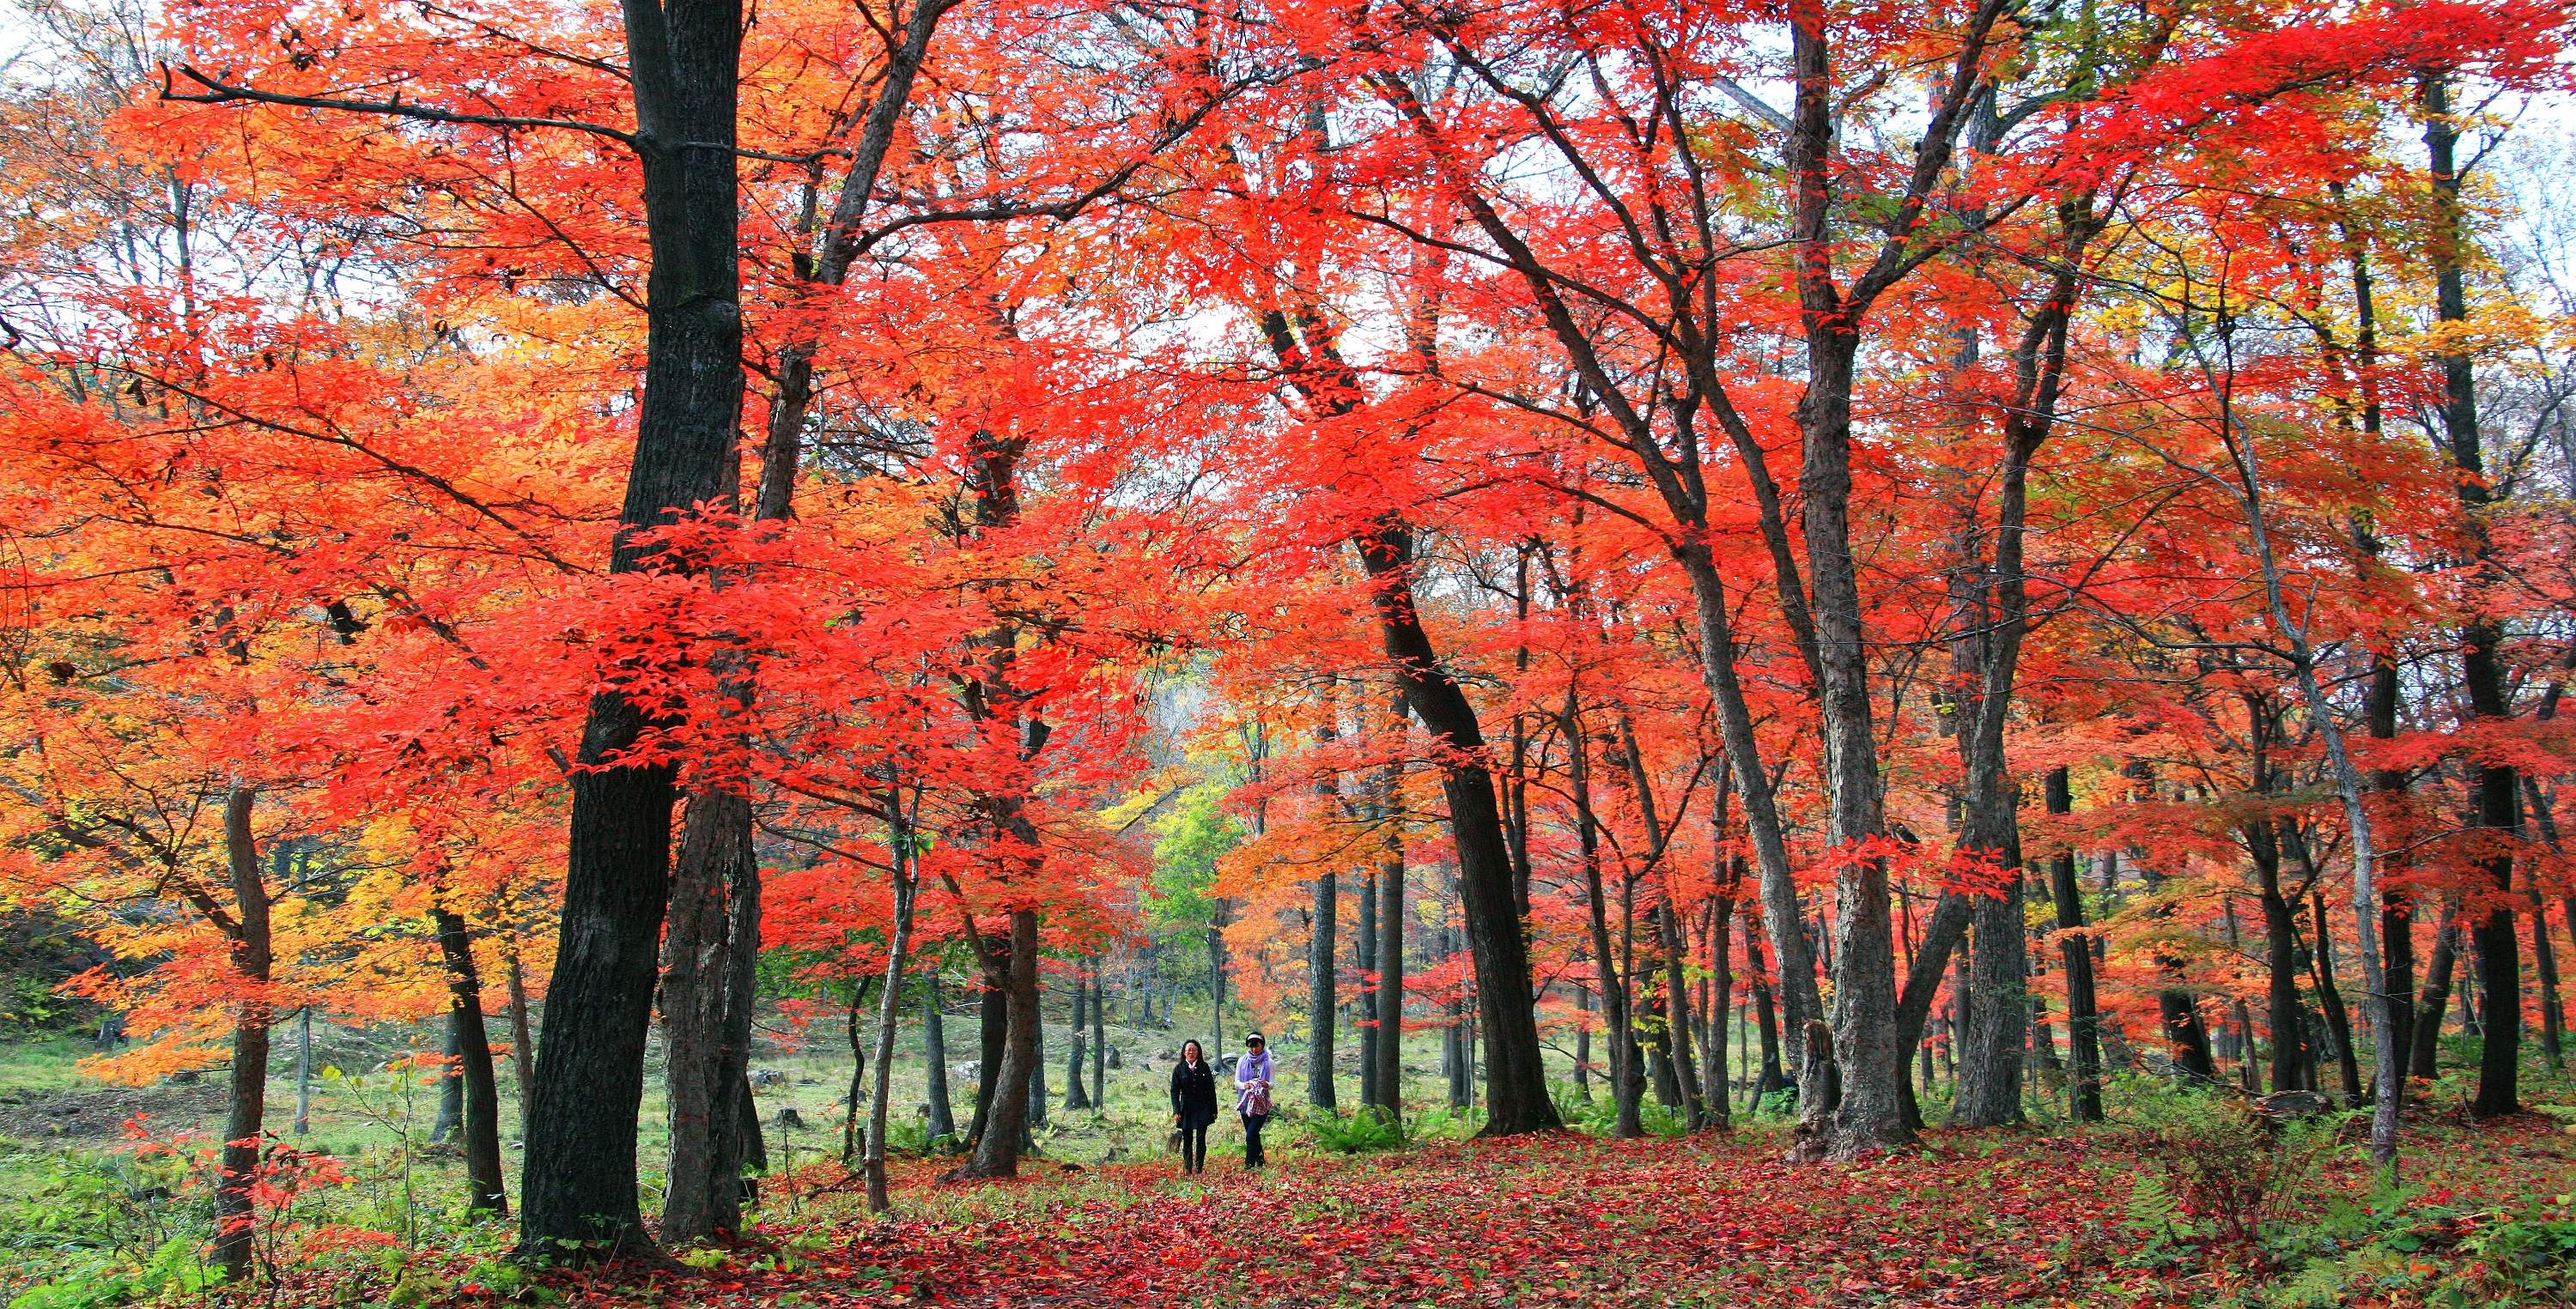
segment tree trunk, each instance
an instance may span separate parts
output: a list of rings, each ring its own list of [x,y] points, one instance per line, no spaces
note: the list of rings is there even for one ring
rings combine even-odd
[[[889,823],[897,855],[893,872],[894,912],[877,1026],[875,1071],[865,1168],[869,1212],[882,1214],[890,1207],[886,1171],[886,1149],[891,1117],[891,1066],[894,1055],[918,884],[918,865],[912,853],[916,848],[895,787],[888,786],[887,811],[897,816]],[[1072,1083],[1079,1090],[1078,1072]]]
[[[1578,1019],[1574,1065],[1571,1076],[1578,1097],[1588,1105],[1592,1099],[1590,1087],[1590,1068],[1593,1057],[1590,1020]],[[1594,1011],[1590,990],[1577,982],[1575,986],[1577,1014],[1588,1015]],[[1583,960],[1578,956],[1573,962],[1579,963]]]
[[[1377,891],[1378,877],[1363,872],[1359,884],[1357,928],[1354,945],[1354,972],[1359,984],[1357,1003],[1359,1048],[1360,1104],[1365,1107],[1383,1103],[1378,1080],[1381,1025],[1378,1019],[1378,986],[1369,979],[1377,972],[1379,963]]]
[[[1046,1060],[1043,1040],[1042,992],[1040,998],[1031,1005],[1041,1015],[1034,1030],[1035,1051],[1030,1062],[1027,1117],[1032,1126],[1044,1125],[1047,1119],[1049,1102],[1051,1097],[1046,1078]]]
[[[1310,947],[1308,1098],[1310,1106],[1330,1112],[1336,1108],[1334,1077],[1336,993],[1338,883],[1335,874],[1328,872],[1315,879]]]
[[[1396,778],[1390,767],[1385,784],[1388,821],[1385,856],[1379,870],[1378,987],[1375,1006],[1379,1019],[1379,1037],[1376,1043],[1378,1108],[1389,1123],[1401,1123],[1403,1108],[1403,1074],[1402,1070],[1404,971],[1405,868],[1400,826],[1395,816],[1399,801],[1395,793]]]
[[[734,1096],[746,1073],[745,1060],[731,1033],[733,1007],[747,998],[736,996],[735,914],[747,908],[735,901],[746,885],[744,870],[754,866],[751,807],[747,797],[731,791],[704,791],[691,796],[671,886],[660,990],[670,1127],[668,1183],[659,1236],[667,1248],[691,1244],[740,1227],[740,1157]]]
[[[1069,1111],[1094,1107],[1084,1085],[1084,1061],[1088,1045],[1088,1032],[1084,1024],[1086,991],[1093,984],[1086,980],[1081,971],[1082,960],[1078,957],[1072,991],[1072,1011],[1069,1026],[1067,1080],[1067,1090],[1064,1107]]]
[[[257,793],[251,786],[237,784],[227,793],[223,826],[234,911],[232,964],[247,992],[236,1006],[232,1062],[215,1210],[216,1228],[213,1257],[230,1281],[243,1281],[255,1270],[258,1175],[262,1158],[266,1088],[272,1014],[265,994],[272,967],[270,896],[262,875],[251,819]]]
[[[986,962],[979,999],[979,1059],[975,1108],[966,1138],[971,1147],[979,1147],[989,1127],[995,1090],[1008,1039],[1009,1009],[1007,998],[1010,972],[1009,956],[1003,953],[997,960]]]
[[[934,974],[928,981],[924,1002],[924,1053],[927,1097],[929,1112],[925,1127],[928,1138],[956,1137],[949,1082],[940,979]]]
[[[2303,1055],[2309,1043],[2302,1022],[2304,1009],[2299,992],[2299,938],[2292,906],[2281,891],[2279,850],[2274,822],[2268,818],[2248,825],[2245,830],[2265,924],[2267,980],[2267,1008],[2272,1048],[2270,1076],[2275,1090],[2314,1090]]]
[[[1760,1055],[1760,1069],[1753,1086],[1754,1103],[1758,1106],[1761,1098],[1787,1089],[1788,1083],[1782,1062],[1779,1017],[1762,950],[1761,937],[1750,918],[1743,925],[1750,981],[1753,990]]]
[[[1711,901],[1709,936],[1712,972],[1709,991],[1704,1096],[1710,1126],[1724,1131],[1731,1125],[1731,1089],[1728,1022],[1735,1007],[1731,958],[1734,902],[1731,895],[1741,879],[1740,865],[1725,891]]]
[[[2526,869],[2525,881],[2532,910],[2534,961],[2541,992],[2542,1048],[2548,1066],[2553,1073],[2563,1070],[2562,1044],[2564,1025],[2559,976],[2547,902],[2538,884],[2536,870]]]
[[[2330,926],[2323,892],[2312,890],[2311,896],[2316,932],[2316,946],[2311,963],[2325,1021],[2329,1027],[2335,1045],[2346,1103],[2357,1106],[2363,1101],[2364,1092],[2349,1014],[2334,975]]]
[[[458,1019],[452,1007],[441,1040],[442,1065],[438,1079],[437,1105],[429,1140],[432,1144],[445,1143],[461,1131],[464,1117],[464,1083],[461,1068],[461,1036]]]
[[[557,960],[545,1010],[523,1169],[521,1250],[530,1256],[650,1254],[635,1187],[637,1126],[670,856],[674,771],[671,766],[605,766],[640,738],[647,724],[642,707],[614,686],[592,697],[572,783],[572,811]],[[644,394],[611,573],[630,573],[658,564],[636,536],[703,502],[730,500],[738,483],[737,430],[743,392],[736,171],[736,100],[742,20],[739,0],[636,0],[626,6],[629,78],[634,92],[650,260]]]
[[[1499,1137],[1562,1127],[1545,1085],[1524,925],[1515,900],[1512,865],[1475,707],[1439,661],[1411,595],[1413,540],[1409,529],[1390,515],[1359,543],[1387,653],[1396,662],[1406,704],[1436,742],[1458,870],[1463,919],[1481,1002],[1478,1014],[1487,1051],[1487,1120],[1478,1135]]]
[[[1598,835],[1589,786],[1588,744],[1575,713],[1575,695],[1570,689],[1560,719],[1569,750],[1567,789],[1575,812],[1579,846],[1579,865],[1583,881],[1591,942],[1601,999],[1615,1117],[1613,1135],[1622,1140],[1642,1137],[1641,1102],[1644,1086],[1634,1020],[1629,1008],[1630,985],[1619,969],[1608,922]]]
[[[985,1125],[970,1162],[958,1172],[966,1178],[1014,1177],[1029,1122],[1029,1093],[1039,1058],[1037,963],[1039,932],[1038,912],[1027,907],[1009,911],[1010,946],[1004,992],[1006,1031]]]
[[[2490,850],[2479,861],[2495,893],[2472,929],[2480,986],[2486,997],[2477,1095],[2471,1111],[2482,1117],[2518,1113],[2518,1073],[2522,1020],[2522,994],[2513,887],[2514,850],[2520,841],[2521,805],[2516,770],[2509,764],[2483,762],[2475,764],[2477,825],[2493,834]],[[2458,125],[2452,114],[2447,75],[2426,73],[2420,83],[2431,186],[2442,227],[2426,248],[2436,276],[2436,319],[2443,324],[2466,324],[2465,266],[2470,239],[2460,211],[2461,176],[2456,157]],[[2463,521],[2474,543],[2481,576],[2493,576],[2497,570],[2485,523],[2496,498],[2485,477],[2482,434],[2472,361],[2465,353],[2440,356],[2444,379],[2443,421],[2448,450],[2459,474],[2456,483]],[[2487,724],[2511,718],[2507,668],[2500,652],[2507,633],[2502,619],[2481,613],[2464,624],[2459,641],[2463,683],[2475,718]]]
[[[292,1130],[298,1136],[309,1135],[312,1098],[312,1010],[308,1004],[298,1010],[298,1035],[296,1101]]]
[[[1093,1002],[1091,1008],[1092,1037],[1091,1100],[1097,1109],[1106,1110],[1108,1106],[1105,1077],[1107,1050],[1105,1035],[1105,999],[1102,976],[1095,974],[1093,982]]]
[[[2085,936],[2062,936],[2059,950],[2066,973],[2071,1078],[2070,1115],[2078,1122],[2104,1122],[2101,1094],[2102,1062],[2098,1030],[2099,1023],[2092,955]],[[2086,927],[2073,850],[2061,850],[2051,862],[2052,897],[2060,933],[2077,932]],[[2048,773],[2045,784],[2045,809],[2052,815],[2072,814],[2072,802],[2068,770],[2062,766]]]
[[[527,1137],[527,1112],[532,1093],[535,1057],[524,972],[514,943],[505,934],[503,948],[512,1047],[511,1052],[518,1103],[520,1138],[523,1144]]]
[[[1211,1001],[1211,1021],[1212,1059],[1221,1059],[1225,1052],[1223,1021],[1226,976],[1225,961],[1225,945],[1222,927],[1213,923],[1206,929],[1205,942],[1207,950]]]
[[[867,1052],[863,1037],[861,1018],[871,979],[863,977],[853,982],[850,997],[845,1009],[845,1043],[853,1059],[853,1068],[844,1101],[844,1130],[840,1157],[844,1170],[856,1172],[862,1168],[862,1134],[859,1126],[866,1094]]]
[[[2409,1076],[2429,1080],[2438,1074],[2440,1031],[2450,1003],[2460,932],[2456,907],[2446,901],[2441,907],[2434,947],[2427,966],[2425,984],[2415,1009],[2416,1019],[2410,1049]]]
[[[434,905],[431,911],[449,980],[451,1033],[462,1096],[462,1132],[470,1212],[502,1218],[507,1212],[498,1129],[498,1104],[495,1072],[484,1021],[480,978],[465,921],[446,907]]]
[[[1689,951],[1676,915],[1668,899],[1657,906],[1664,955],[1666,987],[1666,1023],[1671,1033],[1671,1054],[1686,1126],[1694,1132],[1711,1126],[1711,1116],[1702,1095],[1698,1064],[1692,1045],[1692,1013],[1687,967]]]

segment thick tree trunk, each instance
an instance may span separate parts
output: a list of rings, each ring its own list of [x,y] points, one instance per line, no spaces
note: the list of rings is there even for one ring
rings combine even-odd
[[[2310,1041],[2303,1024],[2304,1008],[2299,991],[2299,938],[2293,907],[2281,891],[2279,847],[2274,823],[2266,818],[2244,829],[2265,924],[2268,1022],[2272,1046],[2270,1077],[2275,1090],[2315,1090],[2306,1053]]]
[[[2537,883],[2536,870],[2526,870],[2527,898],[2532,905],[2533,947],[2536,973],[2541,991],[2542,1047],[2546,1063],[2553,1073],[2563,1070],[2563,1037],[2564,1023],[2559,976],[2547,902]]]
[[[1032,1006],[1041,1014],[1035,1030],[1035,1052],[1030,1063],[1030,1076],[1028,1092],[1028,1120],[1032,1126],[1044,1125],[1047,1120],[1049,1102],[1051,1097],[1046,1078],[1046,1058],[1043,1040],[1042,993]]]
[[[1744,930],[1748,966],[1753,993],[1760,1054],[1760,1068],[1752,1087],[1753,1103],[1758,1107],[1761,1098],[1785,1089],[1789,1086],[1782,1062],[1779,1021],[1775,999],[1762,951],[1761,936],[1751,919],[1746,919]]]
[[[236,784],[227,795],[223,828],[233,901],[232,965],[249,992],[236,1006],[232,1061],[215,1209],[216,1225],[213,1259],[230,1281],[246,1280],[254,1271],[257,1231],[256,1197],[261,1163],[272,1013],[265,994],[272,967],[270,895],[262,875],[252,824],[256,788]]]
[[[1438,659],[1411,594],[1413,542],[1409,528],[1390,516],[1358,543],[1387,652],[1396,663],[1407,706],[1439,746],[1439,763],[1457,863],[1463,919],[1478,989],[1480,1023],[1487,1051],[1487,1119],[1479,1136],[1504,1136],[1557,1129],[1562,1126],[1546,1089],[1524,925],[1515,899],[1512,864],[1475,707]]]
[[[2518,1074],[2522,1021],[2522,992],[2513,887],[2514,850],[2520,840],[2521,802],[2516,772],[2510,764],[2475,764],[2477,825],[2494,835],[2479,862],[2495,893],[2472,929],[2480,986],[2487,1000],[2477,1094],[2471,1111],[2483,1117],[2518,1113]],[[2426,249],[2436,277],[2436,319],[2445,325],[2466,323],[2465,268],[2470,240],[2460,209],[2461,178],[2456,156],[2458,124],[2452,115],[2447,75],[2429,72],[2420,82],[2431,185],[2442,227]],[[2444,378],[2443,422],[2464,520],[2476,547],[2480,574],[2496,572],[2485,521],[2496,498],[2486,481],[2481,427],[2472,361],[2465,353],[2440,356]],[[2486,724],[2511,718],[2507,669],[2501,653],[2506,634],[2502,619],[2481,613],[2465,624],[2460,634],[2461,673],[2474,718]]]
[[[1015,1177],[1029,1121],[1029,1092],[1039,1059],[1037,961],[1039,946],[1038,915],[1035,909],[1021,908],[1009,912],[1010,945],[1004,991],[1006,1031],[984,1130],[969,1163],[958,1171],[961,1176],[975,1178]]]
[[[521,1250],[528,1255],[651,1253],[635,1190],[637,1125],[669,865],[674,772],[669,766],[602,766],[641,737],[647,722],[640,707],[614,687],[593,697],[572,781],[572,810],[558,952],[544,1016],[522,1180]],[[735,141],[742,16],[739,0],[639,0],[626,6],[628,63],[635,98],[649,251],[646,377],[612,573],[656,567],[635,531],[662,526],[700,502],[729,499],[738,481],[737,428],[743,391]]]
[[[1666,987],[1666,1020],[1671,1032],[1672,1053],[1686,1124],[1693,1132],[1712,1126],[1709,1107],[1702,1096],[1698,1062],[1692,1043],[1693,1018],[1687,972],[1688,946],[1675,913],[1668,900],[1657,907],[1664,955]]]
[[[734,1034],[734,1009],[749,1002],[737,992],[736,914],[757,912],[751,808],[747,797],[727,790],[693,794],[671,885],[660,992],[670,1129],[668,1180],[659,1238],[666,1247],[692,1244],[740,1227],[740,1149],[735,1095],[747,1072],[748,1012],[743,1013],[742,1037]]]
[[[1096,1109],[1105,1110],[1108,1106],[1105,1078],[1107,1047],[1105,1036],[1105,996],[1102,977],[1096,973],[1093,980],[1093,1002],[1091,1008],[1091,1086],[1090,1097]]]
[[[444,1061],[438,1079],[437,1108],[429,1136],[431,1144],[445,1143],[461,1131],[464,1114],[464,1085],[461,1067],[461,1035],[456,1015],[451,1008],[441,1041],[441,1056]]]
[[[450,1024],[463,1100],[461,1117],[469,1212],[498,1218],[507,1214],[498,1126],[497,1084],[482,1008],[481,984],[465,920],[444,906],[433,906],[432,913],[450,990]]]
[[[2394,1031],[2411,1038],[2415,1025],[2416,958],[2414,948],[2414,908],[2411,892],[2401,884],[2403,848],[2406,836],[2401,806],[2408,789],[2407,775],[2402,769],[2379,769],[2372,773],[2373,792],[2381,797],[2380,819],[2392,825],[2388,868],[2383,877],[2381,923],[2385,987]],[[2368,734],[2375,740],[2393,740],[2397,734],[2400,693],[2399,671],[2392,652],[2372,651],[2372,677],[2364,700]]]

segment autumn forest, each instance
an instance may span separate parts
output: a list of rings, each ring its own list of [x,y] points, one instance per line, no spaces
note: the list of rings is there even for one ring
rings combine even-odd
[[[2576,77],[2557,0],[1927,0],[1923,2],[890,0],[16,0],[0,101],[0,1298],[20,1309],[143,1303],[1127,1305],[1214,1295],[1245,1305],[2502,1305],[2576,1302],[2576,1079],[2559,962],[2576,930],[2576,411]],[[1213,1064],[1218,1120],[1204,1174],[1185,1157],[1184,1042]]]

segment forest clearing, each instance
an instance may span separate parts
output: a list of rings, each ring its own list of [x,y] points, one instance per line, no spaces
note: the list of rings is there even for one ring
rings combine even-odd
[[[1483,0],[0,0],[0,1288],[10,1309],[153,1304],[1625,1304],[2510,1305],[2576,1302],[2576,1086],[2562,962],[2576,945],[2576,714],[2576,11],[2562,0]]]

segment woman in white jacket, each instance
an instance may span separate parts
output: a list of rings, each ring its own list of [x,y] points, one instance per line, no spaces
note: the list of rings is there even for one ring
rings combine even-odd
[[[1246,1053],[1238,1060],[1235,1072],[1237,1091],[1237,1110],[1245,1129],[1245,1169],[1250,1170],[1266,1163],[1261,1131],[1271,1116],[1271,1092],[1273,1080],[1273,1062],[1267,1051],[1265,1038],[1258,1032],[1245,1037]]]

